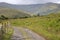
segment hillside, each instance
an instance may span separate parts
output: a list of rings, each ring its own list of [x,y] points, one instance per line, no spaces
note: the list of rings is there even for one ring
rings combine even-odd
[[[30,18],[24,19],[19,19],[13,20],[15,19],[11,20],[10,20],[12,24],[12,25],[17,26],[18,26],[31,29],[33,31],[46,38],[46,40],[60,40],[60,13],[56,13],[54,14],[50,14],[45,16],[37,17]]]
[[[0,16],[3,15],[6,17],[11,18],[17,18],[26,17],[30,17],[31,15],[30,14],[23,11],[12,9],[4,7],[0,7]]]
[[[1,4],[0,2],[0,6],[3,7],[11,8],[19,10],[21,10],[35,14],[38,14],[43,15],[51,13],[58,12],[60,11],[60,4],[54,3],[49,3],[41,4],[37,4],[25,5],[18,5],[10,4],[2,2]]]
[[[47,3],[45,4],[41,7],[38,9],[37,14],[38,12],[41,16],[42,14],[45,15],[51,13],[59,13],[60,9],[60,4],[52,3]]]

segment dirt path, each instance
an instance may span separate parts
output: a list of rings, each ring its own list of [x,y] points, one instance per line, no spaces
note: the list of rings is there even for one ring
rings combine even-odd
[[[45,40],[45,39],[32,31],[28,29],[20,27],[21,28],[15,27],[14,28],[14,32],[11,38],[11,40]]]

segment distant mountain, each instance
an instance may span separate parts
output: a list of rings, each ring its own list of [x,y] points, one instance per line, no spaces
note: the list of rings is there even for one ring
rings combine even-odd
[[[19,18],[26,17],[30,17],[31,15],[30,14],[23,11],[11,9],[10,8],[0,7],[0,18],[1,16],[2,15],[9,18]]]
[[[43,15],[51,13],[54,13],[55,11],[55,13],[60,11],[60,4],[52,3],[39,4],[26,5],[15,5],[2,2],[1,4],[0,2],[0,7],[5,7],[14,9],[21,10],[32,13],[37,14]]]
[[[33,12],[37,11],[38,8],[42,6],[42,4],[38,4],[26,5],[15,5],[2,2],[1,1],[0,6],[5,7],[16,9],[25,11],[29,12]]]

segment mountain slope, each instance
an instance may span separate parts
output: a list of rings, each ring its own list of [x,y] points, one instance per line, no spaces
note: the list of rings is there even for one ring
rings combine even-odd
[[[46,3],[46,4],[39,8],[40,9],[36,12],[38,13],[42,14],[40,13],[44,14],[55,13],[60,11],[60,4],[50,3]]]
[[[20,20],[22,19],[18,20],[20,19],[12,20],[11,22],[14,26],[18,26],[31,29],[33,31],[44,37],[48,40],[60,40],[60,13],[56,13],[54,14],[50,14],[46,16],[36,17],[26,19]],[[28,23],[28,24],[27,25],[27,23]]]
[[[12,9],[1,7],[0,8],[0,16],[3,15],[6,17],[11,18],[15,18],[26,17],[30,17],[31,15],[22,11],[20,11]]]

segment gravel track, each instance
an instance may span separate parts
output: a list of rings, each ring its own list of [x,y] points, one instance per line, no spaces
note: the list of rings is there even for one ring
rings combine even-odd
[[[44,38],[40,36],[36,33],[28,29],[20,27],[14,27],[13,30],[14,28],[14,32],[11,38],[11,40],[46,40]]]

